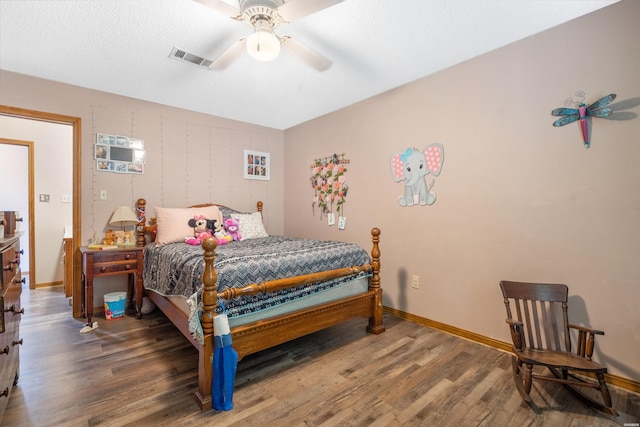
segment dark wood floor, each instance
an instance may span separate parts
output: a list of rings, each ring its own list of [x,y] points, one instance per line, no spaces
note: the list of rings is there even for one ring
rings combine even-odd
[[[70,308],[59,287],[24,291],[23,298],[21,373],[19,384],[10,397],[2,426],[85,426],[110,425],[159,426],[211,425],[256,426],[269,425],[298,426],[621,426],[640,422],[640,396],[612,387],[614,405],[622,414],[615,418],[588,408],[556,384],[535,384],[531,407],[523,403],[512,382],[509,355],[488,347],[391,317],[386,317],[387,332],[377,337],[364,333],[364,320],[353,321],[246,358],[239,364],[233,410],[228,412],[199,411],[192,396],[197,379],[196,352],[160,312],[156,312],[139,321],[132,317],[108,321],[98,316],[99,328],[87,334],[79,334],[84,323],[71,317]]]

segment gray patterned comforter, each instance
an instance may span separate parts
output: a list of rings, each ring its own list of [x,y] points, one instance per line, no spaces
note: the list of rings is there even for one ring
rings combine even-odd
[[[365,250],[354,244],[335,241],[322,241],[276,236],[239,241],[217,247],[215,265],[219,291],[232,287],[240,288],[249,284],[369,263],[371,259]],[[200,246],[193,246],[183,243],[160,245],[153,243],[146,246],[144,256],[144,287],[166,295],[181,295],[189,298],[202,292],[202,275],[204,267],[203,250]],[[225,303],[230,317],[304,296],[341,283],[347,279],[338,279],[328,283],[281,291],[272,294],[249,297],[240,297]]]

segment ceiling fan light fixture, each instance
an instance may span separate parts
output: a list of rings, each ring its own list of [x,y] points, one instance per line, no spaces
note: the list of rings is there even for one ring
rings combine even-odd
[[[272,26],[267,20],[259,20],[254,25],[255,31],[246,39],[246,48],[249,55],[254,59],[260,61],[272,61],[278,57],[281,49],[280,39],[273,33]]]

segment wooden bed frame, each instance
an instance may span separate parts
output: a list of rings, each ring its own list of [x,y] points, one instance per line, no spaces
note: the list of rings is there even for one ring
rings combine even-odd
[[[371,231],[372,240],[371,263],[362,265],[249,285],[242,289],[228,289],[220,293],[216,292],[217,274],[214,268],[216,242],[212,237],[203,241],[204,256],[203,289],[202,299],[204,312],[201,316],[201,323],[204,335],[204,344],[196,342],[189,331],[188,316],[164,297],[154,292],[150,292],[146,294],[193,344],[199,350],[198,375],[198,390],[195,395],[196,401],[202,410],[211,408],[212,362],[214,347],[213,339],[214,331],[213,319],[218,297],[226,299],[241,295],[253,295],[259,293],[265,293],[345,276],[362,271],[372,271],[367,292],[263,320],[257,321],[231,328],[233,347],[238,354],[240,360],[248,355],[335,325],[355,317],[368,318],[367,331],[376,335],[385,331],[383,319],[382,290],[380,284],[380,257],[379,242],[380,230],[374,227]],[[153,218],[148,225],[144,215],[146,204],[145,199],[139,199],[136,205],[142,219],[138,225],[137,245],[146,245],[145,234],[150,234],[153,241],[157,227]],[[257,202],[257,210],[262,213],[262,202]],[[139,296],[145,289],[137,289]],[[205,204],[192,207],[210,206],[212,204]]]

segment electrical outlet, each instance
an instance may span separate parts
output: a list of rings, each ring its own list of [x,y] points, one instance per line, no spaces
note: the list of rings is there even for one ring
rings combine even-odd
[[[419,289],[420,285],[420,277],[417,275],[412,275],[412,282],[411,284],[412,288],[417,289]]]
[[[107,200],[107,191],[106,189],[102,189],[101,191],[100,189],[100,196],[99,194],[100,200]]]

